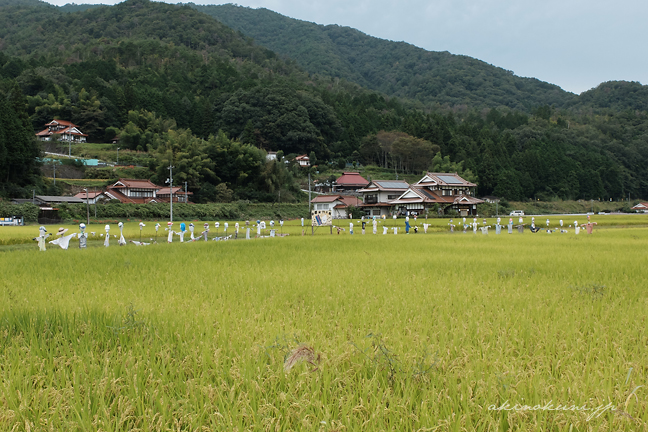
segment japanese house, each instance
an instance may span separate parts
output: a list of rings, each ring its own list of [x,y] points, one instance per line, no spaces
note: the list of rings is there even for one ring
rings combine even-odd
[[[357,172],[344,172],[343,175],[338,178],[335,183],[334,188],[335,191],[356,191],[365,187],[369,185],[369,181],[365,179]]]
[[[422,214],[436,207],[441,215],[448,210],[453,209],[462,216],[477,215],[477,205],[485,202],[474,197],[474,190],[477,185],[462,178],[456,173],[428,173],[415,184],[410,186],[405,192],[396,199],[390,202],[394,211],[401,215],[410,214]]]
[[[358,207],[363,203],[360,199],[354,196],[332,195],[320,195],[311,200],[313,206],[313,210],[330,210],[333,219],[343,219],[348,217],[348,208],[351,206]]]
[[[181,203],[188,202],[188,195],[192,195],[191,191],[186,194],[181,187],[173,187],[171,191],[168,186],[159,186],[154,184],[148,180],[134,179],[121,179],[106,188],[105,195],[112,199],[116,199],[123,203],[141,203],[170,202],[171,193],[173,193],[173,202],[179,202]]]
[[[87,134],[83,134],[78,128],[78,126],[68,121],[54,119],[45,125],[47,128],[41,131],[36,134],[37,139],[44,141],[49,141],[53,139],[56,139],[60,141],[77,142],[86,142]]]
[[[367,186],[357,191],[362,194],[363,203],[361,205],[367,216],[376,217],[388,216],[391,211],[392,205],[390,202],[399,198],[410,186],[406,181],[400,180],[375,180],[370,182]]]

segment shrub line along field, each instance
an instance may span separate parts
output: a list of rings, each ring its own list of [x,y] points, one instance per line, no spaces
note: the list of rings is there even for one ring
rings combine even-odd
[[[52,245],[42,254],[32,240],[39,227],[0,227],[1,242],[22,247],[0,254],[0,430],[32,431],[67,430],[287,430],[411,430],[628,431],[647,430],[647,325],[648,233],[644,216],[591,216],[599,224],[592,235],[529,233],[476,235],[448,232],[448,220],[430,219],[435,233],[402,235],[361,235],[356,219],[353,234],[333,234],[326,227],[302,238],[300,220],[285,222],[289,237],[239,241],[167,244],[161,229],[157,245],[118,247],[78,249],[76,242],[66,251]],[[126,238],[139,240],[138,222],[126,222]],[[147,222],[147,237],[152,236],[154,223]],[[98,232],[104,225],[92,225],[88,230]],[[217,235],[212,222],[210,237]],[[552,227],[560,217],[550,217]],[[120,234],[115,223],[110,232]]]

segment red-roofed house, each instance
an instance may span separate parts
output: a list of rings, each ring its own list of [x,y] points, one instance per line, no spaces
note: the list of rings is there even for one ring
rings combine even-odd
[[[333,195],[320,195],[311,200],[313,206],[313,210],[330,210],[333,219],[344,219],[348,217],[347,209],[351,206],[358,207],[363,203],[359,198],[353,196]]]
[[[171,194],[169,187],[158,186],[148,180],[136,179],[121,179],[114,184],[107,187],[105,194],[111,199],[117,199],[123,203],[142,203],[169,202]],[[173,187],[173,202],[177,202],[184,203],[188,195],[192,194],[190,191],[186,196],[181,187]]]
[[[301,168],[302,167],[306,167],[310,166],[310,161],[308,155],[304,154],[305,155],[300,155],[295,158],[295,160]]]
[[[410,187],[400,196],[390,203],[399,214],[415,213],[420,214],[432,208],[437,204],[440,211],[444,212],[449,208],[456,210],[461,216],[476,215],[476,206],[485,202],[483,200],[475,198],[473,190],[477,185],[462,178],[456,173],[432,173],[428,172],[420,181]]]
[[[633,211],[648,213],[648,202],[640,202],[631,208],[631,210],[635,210]]]
[[[83,134],[78,128],[78,126],[68,121],[60,120],[56,120],[56,119],[45,125],[47,128],[42,131],[37,133],[36,136],[40,141],[50,141],[53,137],[61,141],[82,142],[86,142],[87,134]]]
[[[84,190],[84,192],[77,193],[74,197],[81,199],[85,202],[87,198],[89,204],[94,204],[99,201],[107,199],[111,199],[104,193],[106,192],[90,192],[90,190],[87,194]]]
[[[369,185],[369,181],[363,178],[359,173],[355,172],[344,172],[342,176],[337,179],[335,189],[337,191],[343,190],[350,191],[355,191],[363,188]]]

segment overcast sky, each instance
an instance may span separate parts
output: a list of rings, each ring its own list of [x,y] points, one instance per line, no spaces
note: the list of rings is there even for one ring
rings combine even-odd
[[[352,27],[372,36],[395,41],[404,41],[429,50],[467,55],[514,72],[517,76],[532,77],[558,85],[569,92],[580,93],[609,80],[637,81],[648,84],[648,58],[646,44],[648,40],[648,0],[379,0],[238,0],[238,4],[255,8],[263,7],[290,17],[321,24],[335,24]],[[78,3],[93,3],[114,4],[118,1],[82,0]],[[198,4],[221,4],[213,0],[192,0]],[[69,1],[47,0],[53,4],[62,5]]]

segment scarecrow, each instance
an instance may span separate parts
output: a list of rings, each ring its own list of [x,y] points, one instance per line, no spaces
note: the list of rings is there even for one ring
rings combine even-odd
[[[80,231],[78,235],[79,243],[79,248],[83,249],[88,247],[87,246],[87,242],[88,234],[85,232],[86,226],[84,223],[80,223],[79,227]]]
[[[119,221],[118,226],[120,230],[120,237],[118,241],[118,245],[121,246],[127,245],[123,235],[123,223]]]
[[[69,242],[72,238],[76,236],[76,232],[66,236],[64,235],[68,230],[67,228],[63,228],[61,227],[56,235],[61,236],[55,240],[49,242],[49,243],[59,245],[62,249],[67,250],[69,246]]]

